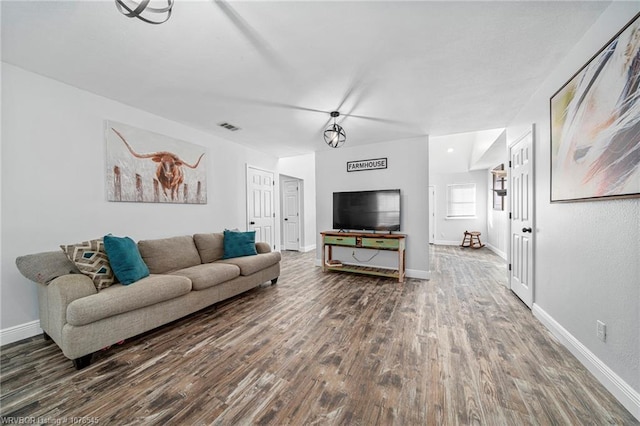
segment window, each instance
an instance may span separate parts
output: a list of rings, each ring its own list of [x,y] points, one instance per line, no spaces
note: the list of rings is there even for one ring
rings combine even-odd
[[[447,194],[448,198],[447,203],[447,218],[465,218],[474,217],[476,214],[476,186],[473,182],[469,184],[452,184],[447,186]]]

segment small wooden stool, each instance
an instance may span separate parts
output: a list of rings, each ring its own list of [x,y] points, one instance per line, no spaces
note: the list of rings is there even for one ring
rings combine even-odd
[[[480,238],[481,233],[476,231],[465,231],[461,247],[469,247],[477,249],[485,246],[481,243]]]

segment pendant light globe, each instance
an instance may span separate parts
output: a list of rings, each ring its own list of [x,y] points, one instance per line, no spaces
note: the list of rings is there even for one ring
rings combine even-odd
[[[346,139],[346,133],[344,129],[339,125],[335,121],[336,117],[340,116],[338,111],[334,111],[330,113],[334,120],[334,121],[324,132],[324,139],[327,144],[328,145],[333,148],[339,148],[345,143]]]

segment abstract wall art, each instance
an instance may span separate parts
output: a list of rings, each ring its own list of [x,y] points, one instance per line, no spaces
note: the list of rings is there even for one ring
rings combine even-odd
[[[189,143],[113,121],[105,121],[107,179],[107,199],[111,201],[168,203],[207,204],[205,147]]]
[[[640,13],[630,22],[564,85],[550,98],[551,122],[551,202],[636,197],[640,196]]]

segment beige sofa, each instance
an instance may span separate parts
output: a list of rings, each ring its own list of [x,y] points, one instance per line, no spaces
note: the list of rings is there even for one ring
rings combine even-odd
[[[38,293],[41,327],[45,333],[45,338],[51,338],[62,350],[64,355],[72,360],[77,370],[90,364],[92,353],[115,343],[158,327],[267,282],[276,283],[280,273],[280,252],[272,252],[267,243],[256,243],[257,254],[223,260],[223,233],[210,233],[142,241],[138,241],[138,249],[151,274],[130,285],[114,284],[98,292],[90,277],[79,273],[62,252],[50,252],[24,256],[17,259],[18,269],[28,278],[38,283]],[[33,271],[39,265],[43,266],[43,271]]]

